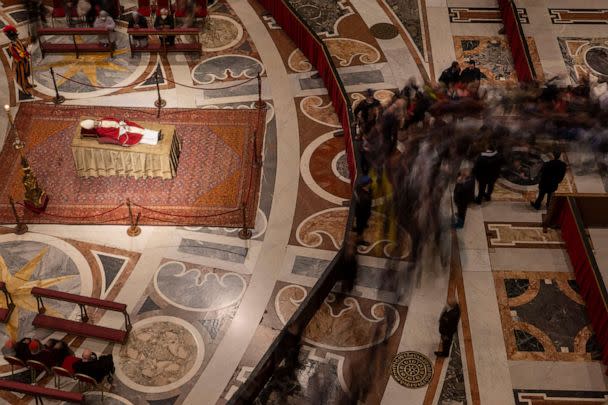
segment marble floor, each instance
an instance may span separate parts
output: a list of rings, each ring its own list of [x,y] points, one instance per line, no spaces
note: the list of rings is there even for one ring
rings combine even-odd
[[[169,108],[254,109],[258,86],[249,80],[261,73],[263,98],[267,105],[262,170],[255,228],[251,240],[240,240],[235,229],[198,227],[144,226],[139,237],[128,237],[125,225],[31,225],[26,235],[14,235],[11,223],[0,227],[0,254],[11,278],[37,257],[40,261],[28,279],[42,280],[58,289],[127,303],[133,326],[132,338],[123,347],[92,339],[70,339],[77,354],[86,348],[115,355],[116,378],[103,403],[136,405],[223,404],[232,397],[340,248],[351,195],[343,141],[333,135],[341,128],[319,75],[257,0],[217,0],[210,10],[210,21],[201,36],[202,56],[175,54],[166,57],[144,54],[133,57],[122,47],[113,59],[101,54],[83,56],[77,60],[71,55],[42,55],[36,43],[31,46],[36,86],[33,96],[25,95],[5,73],[11,71],[4,35],[0,40],[3,72],[0,76],[0,104],[17,105],[35,100],[49,102],[54,95],[49,68],[63,75],[57,86],[70,105],[152,107],[156,96],[155,73],[160,72],[160,90]],[[541,233],[541,214],[528,207],[536,186],[517,184],[517,179],[501,178],[492,202],[470,208],[465,226],[446,244],[454,246],[450,266],[443,267],[437,257],[427,257],[422,274],[407,273],[408,244],[394,257],[390,241],[378,231],[386,219],[381,211],[374,211],[367,237],[372,243],[359,251],[361,268],[353,290],[346,295],[338,284],[304,331],[296,372],[277,372],[258,399],[258,403],[334,404],[357,396],[370,404],[601,404],[608,400],[608,383],[559,232]],[[353,103],[360,101],[366,88],[373,89],[377,98],[385,102],[410,79],[433,82],[452,61],[476,57],[484,75],[483,86],[501,86],[516,79],[505,39],[500,36],[497,4],[491,0],[288,0],[327,45]],[[561,76],[563,82],[575,81],[582,73],[607,77],[608,19],[604,0],[518,0],[520,16],[539,77]],[[403,351],[417,351],[428,358],[433,369],[427,385],[413,389],[402,386],[390,375],[392,357]],[[447,300],[458,301],[464,313],[449,358],[437,360],[433,354],[439,344],[437,320]],[[36,305],[22,295],[10,323],[0,326],[0,344],[10,336],[64,337],[30,327]],[[606,193],[607,178],[596,168],[583,176],[570,169],[563,191]],[[13,1],[0,4],[0,25],[13,24],[27,38],[23,7]],[[607,271],[608,235],[593,229],[591,235],[602,271]],[[119,326],[123,319],[103,312],[92,314],[97,324]],[[14,404],[34,403],[33,399],[0,391],[0,402]],[[76,308],[58,305],[52,308],[66,318],[76,318]],[[0,142],[8,146],[6,116],[0,116]],[[126,23],[119,22],[118,47],[126,45]],[[86,403],[102,403],[99,392],[89,392]],[[10,375],[10,367],[0,359],[0,376]],[[398,280],[402,286],[398,294],[388,280]],[[135,2],[126,2],[125,14],[135,9]],[[53,385],[48,375],[39,383]]]

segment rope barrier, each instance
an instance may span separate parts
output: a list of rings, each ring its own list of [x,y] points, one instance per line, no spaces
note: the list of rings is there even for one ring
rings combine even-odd
[[[53,217],[63,218],[74,219],[83,219],[99,217],[109,213],[117,210],[123,206],[125,205],[125,203],[121,203],[121,204],[113,208],[96,214],[83,216],[69,216],[56,214],[52,214],[45,211],[40,214],[47,215]],[[17,202],[17,204],[25,208],[27,208],[23,203],[19,202]]]
[[[176,85],[196,90],[221,90],[233,88],[246,84],[257,78],[257,76],[252,77],[246,80],[246,81],[223,87],[219,87],[211,88],[192,86],[173,81],[173,80],[167,78],[163,78],[167,81]]]
[[[201,215],[191,215],[179,214],[169,213],[157,210],[132,202],[132,205],[136,206],[140,208],[157,214],[176,217],[191,218],[207,218],[216,216],[220,216],[235,212],[240,210],[240,208],[230,210],[215,214]]]
[[[200,87],[188,85],[174,81],[164,76],[163,79],[178,86],[179,86],[196,90],[221,90],[233,88],[246,84],[257,78],[257,76],[252,77],[246,80],[246,81],[223,87],[218,87],[214,88],[208,87]],[[143,84],[149,79],[143,81],[138,83],[132,83],[128,85],[120,86],[103,86],[86,83],[70,78],[64,76],[58,73],[54,73],[58,76],[68,81],[81,85],[99,89],[123,89]]]
[[[122,89],[130,87],[134,85],[135,84],[131,84],[123,86],[100,86],[86,83],[75,80],[71,78],[66,77],[58,73],[54,73],[58,76],[66,80],[82,85],[95,88],[102,89]]]

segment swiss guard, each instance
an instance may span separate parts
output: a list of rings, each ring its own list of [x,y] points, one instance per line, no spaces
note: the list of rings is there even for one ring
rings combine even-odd
[[[11,42],[8,47],[9,54],[13,60],[13,67],[17,83],[24,93],[29,94],[32,87],[29,81],[29,78],[31,74],[31,56],[24,45],[19,39],[17,30],[13,25],[8,25],[1,29]]]

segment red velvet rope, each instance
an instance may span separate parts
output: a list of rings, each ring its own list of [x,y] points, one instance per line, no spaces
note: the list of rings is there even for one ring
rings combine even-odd
[[[257,78],[257,76],[253,76],[255,77],[250,78],[245,81],[236,84],[223,87],[211,88],[192,86],[176,82],[168,78],[164,77],[164,81],[165,80],[178,86],[184,87],[197,90],[220,90],[232,88],[240,86],[248,83]],[[58,76],[64,79],[75,83],[81,85],[99,89],[121,89],[128,88],[132,86],[140,85],[145,83],[145,81],[138,83],[132,83],[128,85],[122,86],[102,86],[85,83],[71,78],[66,77],[58,73],[54,73]]]
[[[238,208],[216,214],[200,215],[191,215],[179,214],[169,213],[157,210],[138,204],[132,201],[131,204],[140,208],[157,214],[176,217],[191,218],[205,218],[217,216],[220,216],[239,211],[242,208]]]
[[[121,204],[111,209],[96,214],[84,216],[68,216],[56,214],[52,214],[45,211],[46,212],[41,212],[40,214],[49,216],[54,217],[62,218],[75,219],[83,219],[92,218],[105,215],[118,209],[125,205],[125,203],[121,203]],[[22,207],[27,208],[23,203],[19,202],[16,203]]]

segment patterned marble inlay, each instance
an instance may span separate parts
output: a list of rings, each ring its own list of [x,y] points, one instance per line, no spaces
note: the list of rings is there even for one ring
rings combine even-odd
[[[329,38],[324,40],[325,43],[332,56],[335,58],[338,63],[339,67],[344,67],[359,64],[372,64],[378,62],[381,57],[380,51],[373,46],[365,42],[354,39],[346,38]]]
[[[115,347],[114,354],[116,365],[117,375],[121,381],[131,388],[141,391],[158,392],[168,391],[183,384],[194,375],[204,356],[204,348],[202,340],[194,328],[181,319],[170,317],[153,317],[136,323],[125,345]]]
[[[341,403],[348,398],[348,390],[344,381],[342,369],[345,357],[332,353],[323,353],[313,347],[302,345],[298,354],[298,363],[294,371],[292,363],[282,363],[255,400],[254,405],[273,405],[315,403]]]
[[[346,17],[354,14],[352,8],[347,5],[347,0],[335,0],[331,1],[321,0],[288,0],[297,12],[317,34],[330,37],[338,35],[338,25],[341,20]]]
[[[205,52],[214,52],[231,48],[240,42],[244,34],[242,26],[236,21],[234,19],[224,15],[210,14],[205,24],[205,28],[200,36],[200,41]]]
[[[370,308],[370,313],[364,313],[358,299],[330,293],[304,331],[303,339],[307,342],[322,348],[345,351],[359,350],[374,346],[388,339],[395,333],[400,321],[399,314],[396,308],[389,304],[377,303]],[[279,291],[275,300],[275,310],[284,325],[308,294],[306,288],[296,285],[288,285]]]
[[[32,326],[32,322],[37,312],[36,298],[30,294],[31,288],[36,287],[59,289],[63,291],[77,294],[81,292],[81,279],[78,268],[71,257],[62,249],[43,243],[24,240],[0,243],[0,281],[5,282],[15,304],[15,308],[6,326],[1,328],[0,336],[18,339],[27,336],[34,336],[42,340],[50,335],[52,331],[36,329]],[[74,310],[74,304],[61,301],[49,300],[46,304],[48,315],[63,318],[70,318]]]
[[[514,389],[515,405],[595,405],[606,404],[608,401],[608,392],[604,391],[575,391],[541,390],[528,390]]]
[[[486,222],[485,224],[489,247],[518,247],[555,248],[559,248],[563,247],[564,243],[558,230],[548,228],[545,234],[541,225],[532,223],[490,223]]]
[[[126,34],[118,33],[117,38],[117,47],[112,58],[109,53],[85,53],[76,58],[75,54],[46,54],[43,59],[39,47],[32,53],[32,61],[34,68],[34,77],[37,82],[48,89],[53,89],[52,77],[49,70],[52,66],[56,75],[61,75],[65,77],[86,84],[80,85],[60,76],[56,76],[57,85],[60,91],[65,92],[83,93],[99,91],[97,87],[91,87],[85,85],[112,87],[124,85],[139,76],[143,70],[142,64],[147,64],[149,57],[139,53],[130,56],[128,38]],[[76,37],[76,42],[85,42],[98,41],[96,37]],[[50,37],[44,41],[58,42],[65,41],[65,37]]]
[[[184,238],[180,241],[178,251],[189,254],[234,262],[235,263],[244,263],[246,257],[248,252],[248,248],[223,244]]]
[[[219,81],[225,81],[233,79],[250,79],[256,77],[258,73],[261,75],[266,71],[260,61],[252,57],[245,55],[220,55],[206,59],[198,64],[192,71],[192,77],[197,84],[209,84]]]
[[[569,71],[570,77],[573,82],[578,82],[580,78],[592,75],[600,79],[604,79],[608,78],[608,62],[605,61],[608,54],[608,38],[604,37],[600,38],[566,37],[560,37],[558,40],[564,61]]]
[[[502,24],[502,19],[500,13],[500,9],[496,7],[448,7],[449,16],[450,22],[455,23],[498,23]],[[527,12],[525,8],[518,8],[517,10],[520,21],[523,25],[529,23]]]
[[[608,24],[608,9],[595,9],[591,8],[579,9],[567,9],[549,8],[548,10],[553,24]]]
[[[588,361],[599,358],[599,347],[594,343],[593,334],[586,313],[584,301],[578,293],[578,289],[572,275],[567,273],[531,272],[512,272],[499,271],[493,272],[508,359],[517,360]]]
[[[420,12],[418,0],[381,0],[389,5],[395,14],[399,19],[409,34],[421,54],[424,54],[422,27],[422,23],[420,17]]]
[[[155,276],[155,286],[160,295],[175,306],[185,310],[198,311],[214,311],[234,305],[239,302],[247,287],[247,283],[243,276],[236,273],[228,272],[204,266],[197,268],[187,268],[182,262],[166,262],[159,268]]]
[[[461,352],[458,333],[455,333],[453,340],[448,367],[445,376],[440,395],[439,404],[445,404],[454,403],[463,405],[467,405],[466,389],[463,368]]]
[[[478,67],[482,73],[482,80],[487,80],[493,84],[498,84],[508,82],[513,83],[517,83],[517,76],[513,64],[511,52],[506,37],[502,36],[491,37],[473,36],[455,36],[454,39],[456,58],[463,66],[467,60],[472,59],[476,61]],[[539,80],[544,79],[540,58],[533,39],[528,36],[527,41],[533,65]]]

